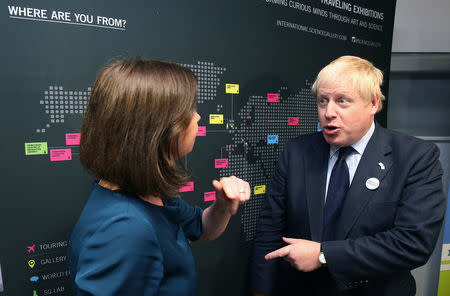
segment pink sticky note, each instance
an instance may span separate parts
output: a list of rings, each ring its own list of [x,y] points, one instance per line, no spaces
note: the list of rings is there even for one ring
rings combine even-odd
[[[66,133],[66,145],[80,145],[80,141],[81,135],[80,133]]]
[[[211,191],[213,192],[205,192],[204,195],[204,200],[205,202],[210,201],[214,201],[216,199],[215,192],[216,191]]]
[[[298,126],[299,124],[299,117],[289,117],[288,120],[288,125],[291,126]]]
[[[275,103],[279,102],[279,94],[273,93],[268,93],[267,96],[267,102],[271,102]]]
[[[50,161],[64,161],[71,160],[72,158],[72,156],[71,149],[50,149]]]
[[[191,182],[187,182],[183,184],[179,190],[179,192],[189,192],[194,191],[194,183],[192,180]]]
[[[224,158],[226,159],[215,159],[215,168],[228,168],[228,158]]]
[[[206,136],[206,126],[198,126],[198,131],[197,136]]]

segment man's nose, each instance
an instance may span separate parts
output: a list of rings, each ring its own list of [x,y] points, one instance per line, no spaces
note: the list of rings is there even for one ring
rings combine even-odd
[[[336,117],[336,106],[334,102],[330,101],[327,105],[326,107],[325,116],[327,118],[332,118]]]

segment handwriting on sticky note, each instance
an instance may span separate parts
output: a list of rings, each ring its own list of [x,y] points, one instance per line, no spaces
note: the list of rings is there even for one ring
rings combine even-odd
[[[194,182],[193,181],[184,183],[183,184],[179,190],[179,192],[190,192],[194,191]]]
[[[216,198],[215,191],[211,191],[213,192],[205,192],[204,195],[204,200],[205,202],[210,201],[214,201]]]
[[[239,94],[239,84],[226,84],[226,93],[235,94]]]
[[[279,94],[275,93],[268,93],[267,96],[267,102],[271,102],[275,103],[279,102]]]
[[[66,133],[66,145],[80,145],[81,133]]]
[[[223,124],[223,114],[210,114],[209,117],[209,123],[212,124]]]
[[[278,135],[268,135],[267,138],[267,144],[277,144],[278,142]]]
[[[261,194],[265,194],[266,192],[266,185],[257,185],[259,186],[254,186],[254,194],[256,195]]]
[[[288,125],[291,126],[298,126],[299,124],[299,117],[289,117],[288,120]]]
[[[25,155],[37,155],[48,154],[47,142],[35,142],[31,143],[25,143]]]
[[[71,149],[50,149],[50,161],[67,161],[72,159],[72,156]]]
[[[198,129],[197,136],[206,136],[206,126],[198,126]]]
[[[215,159],[215,168],[228,168],[228,164],[229,160],[228,158],[223,158],[225,159]]]

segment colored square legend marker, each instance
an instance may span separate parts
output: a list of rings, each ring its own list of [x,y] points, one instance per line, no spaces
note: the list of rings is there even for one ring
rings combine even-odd
[[[227,158],[223,158],[225,159],[215,159],[215,168],[228,168],[229,159]]]
[[[279,94],[275,93],[268,93],[267,96],[267,102],[278,103],[279,101]]]
[[[190,192],[194,191],[194,183],[192,180],[191,182],[187,182],[183,184],[179,190],[179,192]]]
[[[48,154],[48,151],[47,142],[35,142],[33,143],[25,143],[25,155],[37,155]]]
[[[278,144],[278,135],[268,135],[267,138],[267,144]]]
[[[264,194],[266,193],[266,185],[258,185],[260,186],[255,186],[254,189],[254,193],[255,195]]]
[[[80,145],[81,133],[66,133],[66,145]]]
[[[216,198],[215,191],[211,191],[213,192],[205,192],[204,195],[204,200],[205,202],[210,201],[214,201]]]
[[[209,117],[209,123],[212,124],[223,124],[223,114],[210,114]]]
[[[239,94],[239,84],[226,84],[226,93],[235,94]]]
[[[299,124],[299,117],[289,117],[288,120],[288,125],[291,126],[298,126]]]
[[[72,159],[72,156],[71,149],[51,149],[50,152],[50,161],[67,161]]]
[[[197,136],[206,136],[206,126],[198,126],[198,129]]]

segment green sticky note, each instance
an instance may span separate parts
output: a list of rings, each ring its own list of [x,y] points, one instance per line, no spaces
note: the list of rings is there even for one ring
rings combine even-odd
[[[37,155],[48,154],[47,142],[35,142],[33,143],[25,143],[25,154],[28,155]]]

